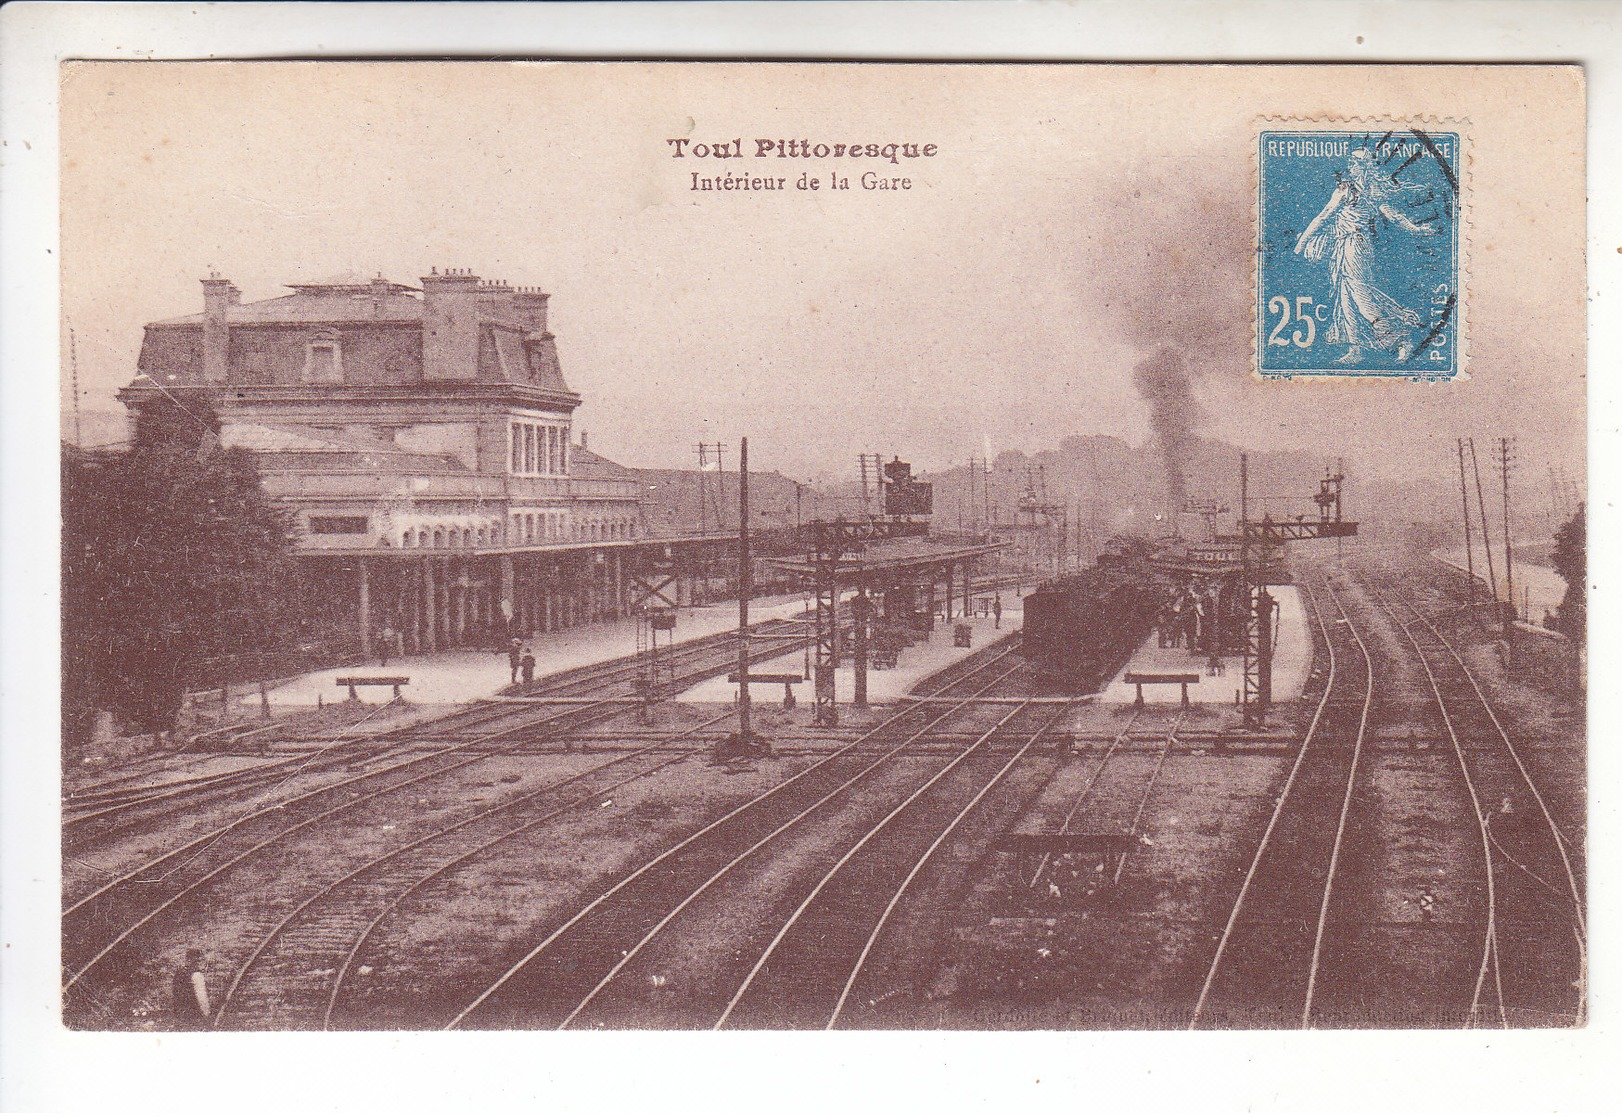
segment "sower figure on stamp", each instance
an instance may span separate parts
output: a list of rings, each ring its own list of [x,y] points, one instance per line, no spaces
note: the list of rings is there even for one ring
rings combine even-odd
[[[1330,280],[1335,295],[1328,340],[1349,345],[1349,350],[1337,363],[1350,364],[1361,360],[1365,349],[1395,352],[1398,361],[1408,361],[1415,349],[1414,333],[1423,323],[1418,312],[1399,303],[1376,284],[1374,275],[1380,219],[1418,235],[1431,235],[1436,228],[1415,222],[1395,207],[1404,189],[1375,164],[1370,151],[1361,148],[1351,152],[1346,169],[1330,199],[1299,237],[1293,251],[1314,262],[1323,259],[1327,247],[1330,254]],[[1334,224],[1329,232],[1318,231],[1332,216]]]
[[[173,1007],[178,1030],[202,1030],[209,1026],[212,1014],[206,979],[203,969],[204,955],[202,950],[193,948],[187,951],[185,963],[176,969],[172,979]]]

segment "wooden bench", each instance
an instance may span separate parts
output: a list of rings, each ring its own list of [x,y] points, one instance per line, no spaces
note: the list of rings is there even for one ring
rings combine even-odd
[[[357,686],[391,686],[394,698],[401,698],[400,687],[410,684],[410,678],[401,676],[342,676],[335,679],[336,685],[348,687],[348,699],[358,701]]]
[[[1185,707],[1190,705],[1187,685],[1200,682],[1202,676],[1197,673],[1153,673],[1127,672],[1124,676],[1124,682],[1136,685],[1136,696],[1134,704],[1138,708],[1145,705],[1143,690],[1144,684],[1181,684],[1181,704]]]
[[[784,709],[794,709],[796,704],[791,685],[805,681],[802,675],[791,673],[759,673],[751,672],[748,676],[750,683],[780,683],[785,686],[783,703]],[[739,682],[739,676],[736,671],[727,675],[727,682],[735,684]]]

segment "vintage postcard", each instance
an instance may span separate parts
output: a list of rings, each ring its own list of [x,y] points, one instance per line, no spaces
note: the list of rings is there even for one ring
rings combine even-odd
[[[60,66],[62,429],[61,1021],[76,1032],[656,1030],[1580,1029],[1587,1019],[1585,79],[1580,67],[69,61]]]

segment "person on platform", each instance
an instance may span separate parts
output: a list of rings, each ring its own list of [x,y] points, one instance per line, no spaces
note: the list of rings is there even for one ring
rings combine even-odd
[[[201,949],[187,949],[185,963],[176,969],[172,979],[173,1006],[178,1030],[201,1030],[208,1028],[212,1015],[212,1009],[207,987],[206,975],[203,971],[204,953]]]
[[[994,628],[999,629],[1003,610],[1000,594],[994,598],[992,609],[994,620]]]
[[[514,636],[510,641],[507,649],[511,674],[511,682],[516,683],[519,678],[522,656],[525,650],[520,639]]]
[[[536,660],[530,648],[523,646],[520,661],[520,666],[522,681],[526,684],[532,683],[535,675]]]
[[[386,625],[379,634],[379,668],[386,668],[388,664],[388,659],[392,649],[395,638],[395,633],[392,627]]]

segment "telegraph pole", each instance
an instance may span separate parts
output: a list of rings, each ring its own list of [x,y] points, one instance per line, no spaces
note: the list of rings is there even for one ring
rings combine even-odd
[[[859,462],[862,490],[863,515],[871,514],[871,490],[882,488],[881,477],[882,454],[877,453],[859,453]]]
[[[1468,503],[1464,463],[1463,438],[1458,438],[1457,444],[1461,497],[1463,508],[1468,578],[1467,601],[1469,606],[1473,608],[1475,596],[1475,578],[1473,566],[1473,549],[1471,519]]]
[[[751,737],[751,699],[749,685],[749,606],[752,589],[752,574],[748,515],[748,464],[747,437],[740,439],[739,496],[739,598],[738,665],[739,698],[738,702],[740,750],[747,756],[752,752]]]
[[[1512,630],[1514,617],[1520,612],[1514,595],[1509,478],[1513,462],[1512,439],[1507,437],[1499,437],[1499,454],[1502,482],[1504,545],[1504,557],[1506,576],[1506,592],[1510,610],[1510,621],[1506,629],[1506,633]]]
[[[724,470],[722,465],[723,443],[711,444],[700,442],[696,449],[699,468],[698,478],[699,496],[699,527],[701,533],[707,533],[709,528],[708,517],[709,507],[714,506],[717,531],[724,530],[723,502],[724,498]],[[710,494],[707,474],[711,468],[711,457],[712,452],[716,478],[714,494]]]
[[[79,377],[76,352],[76,337],[73,328],[69,326],[71,386],[73,404],[72,411],[75,448],[83,448],[81,423]]]
[[[1478,461],[1472,437],[1468,441],[1477,492],[1484,548],[1487,559],[1490,584],[1495,611],[1497,607],[1498,589],[1490,540],[1490,533],[1485,506]]]

